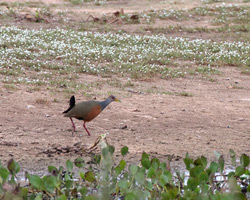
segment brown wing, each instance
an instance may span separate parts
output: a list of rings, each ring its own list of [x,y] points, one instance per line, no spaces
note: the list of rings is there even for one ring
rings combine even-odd
[[[89,101],[85,102],[82,102],[78,104],[75,105],[69,112],[64,115],[66,117],[73,117],[79,119],[79,120],[90,121],[100,114],[102,110],[101,107],[100,103],[95,101]]]

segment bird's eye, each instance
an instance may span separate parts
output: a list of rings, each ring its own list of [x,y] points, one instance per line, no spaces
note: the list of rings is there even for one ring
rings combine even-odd
[[[115,98],[113,95],[112,97],[113,101]]]

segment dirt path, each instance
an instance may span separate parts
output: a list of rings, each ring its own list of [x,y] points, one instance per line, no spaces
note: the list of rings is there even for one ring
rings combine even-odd
[[[174,154],[174,161],[184,157],[187,151],[193,156],[204,155],[213,160],[215,150],[227,155],[230,148],[234,149],[237,153],[249,153],[250,137],[249,133],[250,93],[250,82],[249,77],[242,74],[235,68],[223,68],[223,75],[216,76],[217,82],[212,82],[196,77],[167,80],[155,80],[151,82],[137,82],[133,92],[129,89],[119,96],[123,103],[113,103],[99,116],[87,125],[92,134],[89,138],[84,131],[81,122],[77,120],[77,134],[72,138],[70,120],[62,116],[61,112],[67,108],[67,100],[61,96],[57,97],[59,102],[53,102],[54,96],[45,91],[33,92],[27,92],[25,86],[19,86],[18,92],[5,89],[1,86],[0,95],[1,112],[0,119],[0,155],[3,163],[13,157],[19,161],[24,170],[43,172],[48,164],[60,165],[64,164],[65,160],[80,156],[79,153],[70,152],[46,154],[42,151],[55,148],[71,147],[76,143],[80,141],[85,148],[91,147],[98,136],[104,133],[109,133],[108,140],[118,151],[124,144],[129,147],[129,154],[127,158],[130,162],[138,162],[142,152],[145,151],[166,161],[168,155]],[[187,92],[192,95],[191,97],[151,93],[140,93],[146,88],[152,88],[164,90],[174,93]],[[77,96],[77,101],[87,99],[82,96]],[[38,100],[47,98],[48,102],[42,103]],[[85,79],[91,79],[90,75],[86,75]],[[88,160],[88,156],[82,155]],[[123,129],[126,124],[127,128]]]

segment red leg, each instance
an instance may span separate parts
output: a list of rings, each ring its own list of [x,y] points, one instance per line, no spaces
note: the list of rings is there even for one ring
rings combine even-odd
[[[86,131],[90,137],[90,134],[88,130],[85,125],[86,122],[84,120],[83,126]]]
[[[71,117],[70,118],[70,119],[72,123],[73,130],[72,133],[72,137],[75,131],[75,125]]]

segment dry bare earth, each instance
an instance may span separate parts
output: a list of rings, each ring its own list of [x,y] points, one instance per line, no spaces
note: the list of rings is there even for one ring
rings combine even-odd
[[[47,149],[60,148],[70,146],[80,141],[87,148],[91,147],[98,136],[103,133],[109,133],[108,140],[117,150],[126,144],[129,148],[129,161],[134,162],[139,160],[141,152],[145,151],[164,160],[168,159],[167,155],[174,154],[175,158],[184,157],[187,151],[193,156],[205,155],[213,159],[213,151],[218,151],[226,155],[230,147],[238,153],[249,153],[249,107],[250,99],[249,94],[250,78],[241,74],[235,69],[225,67],[223,76],[218,77],[218,82],[214,83],[194,78],[171,80],[156,80],[152,82],[138,82],[138,93],[125,92],[121,98],[122,104],[114,103],[97,118],[87,125],[92,134],[89,138],[82,128],[81,123],[77,122],[77,132],[75,137],[71,137],[71,124],[69,120],[62,117],[61,112],[67,108],[67,100],[61,97],[58,103],[52,102],[53,97],[45,91],[30,93],[25,91],[25,87],[20,86],[18,91],[11,92],[1,89],[1,139],[0,148],[2,161],[6,161],[12,157],[18,160],[23,167],[28,170],[41,171],[49,164],[61,165],[67,159],[71,159],[81,154],[72,152],[59,154],[53,152],[50,157],[42,152]],[[176,92],[186,91],[194,95],[191,97],[157,94],[140,93],[140,87],[145,87],[149,87],[153,85],[165,87],[167,91]],[[47,104],[40,104],[36,101],[40,98],[49,100]],[[236,89],[232,87],[236,83],[243,89]],[[85,98],[77,96],[77,100],[84,100]],[[126,129],[121,128],[127,125]]]
[[[129,148],[129,154],[126,158],[131,162],[138,162],[142,152],[145,151],[166,161],[168,155],[174,154],[175,166],[179,165],[186,152],[193,156],[204,155],[213,160],[215,150],[227,155],[228,150],[232,148],[238,153],[249,153],[250,137],[249,133],[250,93],[250,81],[249,76],[240,73],[239,69],[232,67],[225,67],[221,69],[223,75],[214,75],[216,81],[212,82],[197,76],[184,78],[164,80],[155,78],[149,81],[135,81],[135,87],[131,89],[127,88],[122,92],[113,89],[114,94],[120,94],[121,103],[113,103],[99,116],[87,125],[92,134],[89,138],[82,127],[82,122],[77,121],[77,133],[72,138],[70,121],[61,114],[68,106],[68,101],[63,94],[56,94],[58,102],[54,102],[55,95],[50,93],[44,88],[36,92],[29,92],[26,85],[17,85],[18,90],[11,90],[0,84],[0,103],[1,107],[0,124],[0,158],[4,163],[13,156],[21,165],[23,170],[33,171],[42,173],[46,170],[48,165],[62,165],[66,160],[81,156],[89,161],[89,156],[85,153],[71,151],[74,144],[80,142],[85,149],[91,147],[100,134],[108,133],[108,142],[118,150],[126,144]],[[91,82],[102,78],[96,76],[86,75],[81,75],[81,79]],[[193,96],[169,95],[157,91],[164,91],[179,94],[185,91]],[[88,100],[82,94],[76,94],[76,101]],[[43,151],[57,149],[67,149],[62,152],[55,151],[48,154]],[[137,8],[137,4],[133,7],[129,1],[124,6],[130,7],[132,11]],[[115,11],[118,7],[115,3],[113,8],[108,8],[106,12]],[[104,96],[100,97],[93,94],[98,100],[102,100]],[[111,89],[104,87],[102,93]],[[55,1],[56,4],[62,1]],[[127,128],[123,129],[126,124]]]

